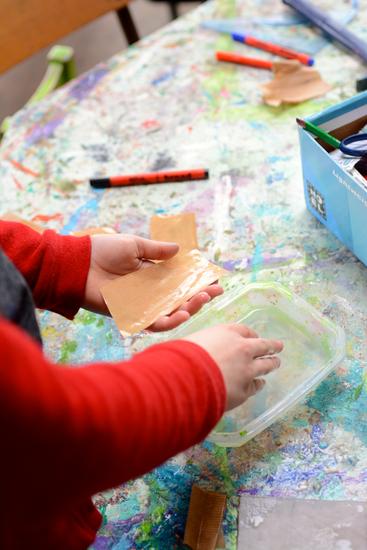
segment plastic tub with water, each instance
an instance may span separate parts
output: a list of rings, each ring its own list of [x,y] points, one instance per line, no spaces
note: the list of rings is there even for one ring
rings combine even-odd
[[[242,323],[251,327],[262,337],[282,340],[285,348],[280,355],[281,367],[266,377],[266,384],[263,390],[249,399],[241,406],[225,414],[209,437],[210,440],[222,446],[231,447],[241,446],[282,416],[292,407],[303,399],[305,395],[315,388],[342,360],[345,354],[345,338],[343,330],[322,315],[304,300],[296,296],[280,285],[259,283],[246,286],[240,291],[234,291],[221,300],[214,301],[212,305],[203,312],[195,316],[181,328],[174,331],[174,338],[183,337],[198,330],[221,323]]]

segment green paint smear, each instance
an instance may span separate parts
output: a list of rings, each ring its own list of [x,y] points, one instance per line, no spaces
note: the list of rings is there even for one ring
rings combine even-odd
[[[151,522],[147,520],[140,522],[139,529],[139,537],[137,538],[137,542],[142,543],[150,540],[151,535],[153,526]]]
[[[61,347],[61,354],[59,360],[60,363],[65,363],[69,361],[70,359],[71,354],[72,354],[77,350],[77,346],[78,346],[77,342],[73,340],[69,341],[64,341]]]
[[[362,378],[362,382],[358,385],[353,394],[352,400],[355,401],[359,398],[364,388],[366,392],[367,390],[367,373],[365,373]]]
[[[218,18],[235,18],[237,15],[236,4],[236,0],[216,0],[215,7],[215,17]]]
[[[108,522],[108,517],[106,513],[107,506],[108,505],[104,504],[100,507],[99,508],[99,512],[101,513],[102,517],[102,526],[106,525]]]
[[[164,519],[164,514],[166,510],[169,499],[169,491],[162,488],[156,479],[150,477],[146,480],[149,487],[149,497],[150,495],[149,508],[147,511],[147,516],[149,520],[143,520],[139,526],[138,536],[136,540],[139,544],[144,544],[151,541],[154,528],[159,526]],[[153,546],[149,546],[149,548],[154,548]]]
[[[54,183],[54,187],[60,191],[64,193],[67,193],[74,192],[77,184],[70,181],[58,181]]]
[[[213,76],[204,83],[204,88],[213,96],[207,116],[211,120],[217,121],[236,122],[240,119],[245,119],[249,122],[254,121],[266,124],[270,124],[274,127],[279,122],[283,123],[287,121],[295,124],[295,119],[299,117],[303,118],[313,114],[319,112],[335,104],[332,100],[316,101],[308,101],[295,105],[282,105],[278,107],[272,107],[264,104],[256,105],[247,104],[235,105],[228,105],[232,98],[217,97],[220,90],[219,85],[225,87],[228,92],[238,95],[239,89],[237,81],[237,77],[233,68],[230,74],[228,69],[225,76],[222,69],[218,77],[214,72]]]
[[[353,400],[356,401],[360,396],[364,387],[364,382],[360,383],[362,384],[359,384],[354,392],[353,396]]]
[[[98,322],[98,326],[103,326],[104,322],[102,318],[102,324],[103,325],[99,324],[101,320],[99,315],[90,312],[85,310],[83,310],[78,315],[76,320],[84,325],[90,325],[96,322]]]

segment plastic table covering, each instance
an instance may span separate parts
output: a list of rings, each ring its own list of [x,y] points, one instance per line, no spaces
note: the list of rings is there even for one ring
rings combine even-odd
[[[66,234],[89,226],[106,225],[121,231],[148,236],[149,220],[153,214],[174,214],[184,211],[196,212],[199,241],[205,256],[232,271],[231,287],[251,281],[279,281],[346,329],[348,341],[347,358],[336,372],[288,416],[239,449],[223,449],[206,442],[173,459],[142,478],[95,497],[105,519],[93,548],[98,549],[146,548],[163,550],[181,547],[192,482],[199,482],[203,487],[226,492],[229,500],[224,525],[227,549],[236,548],[238,497],[242,494],[328,499],[366,499],[367,461],[367,410],[366,347],[367,333],[366,268],[305,210],[295,116],[305,117],[354,94],[356,78],[364,76],[365,69],[357,58],[330,44],[317,53],[316,66],[333,88],[326,96],[294,106],[271,108],[262,103],[260,85],[271,77],[269,72],[215,62],[215,49],[231,49],[258,56],[268,55],[231,42],[229,37],[201,28],[199,22],[217,17],[279,17],[288,12],[281,2],[221,1],[206,4],[76,79],[37,105],[18,112],[0,150],[0,213],[10,210]],[[47,354],[56,361],[77,363],[103,359],[114,360],[127,357],[136,349],[137,341],[123,340],[111,320],[82,310],[72,323],[46,311],[39,315]],[[210,169],[210,179],[206,181],[95,191],[89,187],[88,177],[167,169],[199,167]],[[285,33],[302,49],[315,34],[308,26],[276,27],[276,32]],[[367,4],[363,2],[357,18],[350,27],[367,39]],[[336,5],[324,1],[325,8]]]

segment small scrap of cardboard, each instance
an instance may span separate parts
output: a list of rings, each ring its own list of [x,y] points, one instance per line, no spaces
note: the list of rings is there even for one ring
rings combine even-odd
[[[193,484],[191,495],[188,515],[186,523],[184,538],[184,543],[193,550],[213,550],[225,548],[224,536],[221,528],[226,501],[226,496],[223,494],[204,490]]]
[[[312,67],[308,67],[294,60],[289,61],[273,62],[273,70],[274,76],[273,80],[262,86],[264,102],[272,106],[278,106],[284,103],[291,103],[295,104],[324,94],[331,90],[331,86],[324,81],[318,71]]]
[[[150,229],[150,234],[152,239],[160,241],[172,242],[177,243],[180,247],[179,253],[186,252],[190,250],[199,248],[197,237],[196,224],[196,218],[194,213],[180,213],[182,214],[167,216],[154,216],[151,218]]]
[[[46,229],[45,228],[33,222],[24,219],[11,212],[8,212],[1,216],[1,220],[14,222],[21,223],[27,226],[40,233],[44,233],[42,232]]]
[[[112,234],[116,234],[115,230],[109,227],[90,227],[92,228],[87,228],[83,230],[73,232],[69,233],[74,236],[82,236],[100,234],[107,234],[111,235]]]
[[[184,254],[179,254],[168,260],[120,277],[110,282],[101,288],[102,295],[113,318],[122,334],[134,334],[148,327],[163,315],[168,315],[196,294],[225,274],[225,270],[207,261],[198,250],[193,250]]]

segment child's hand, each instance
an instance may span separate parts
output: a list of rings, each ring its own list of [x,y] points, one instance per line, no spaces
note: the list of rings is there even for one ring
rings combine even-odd
[[[172,257],[177,253],[179,248],[176,244],[159,242],[129,235],[118,234],[116,235],[92,235],[91,240],[92,244],[91,263],[86,285],[85,299],[83,307],[99,313],[108,314],[108,310],[99,289],[108,282],[113,279],[151,265],[150,260],[166,260]],[[213,298],[223,293],[222,287],[217,284],[212,284],[196,295],[169,316],[160,317],[149,329],[156,331],[169,330],[175,328],[201,309],[202,306]]]
[[[280,366],[280,359],[272,354],[282,352],[283,344],[279,341],[259,338],[255,332],[246,326],[234,324],[230,325],[220,325],[200,331],[184,339],[195,343],[205,349],[217,364],[222,372],[227,392],[226,410],[229,410],[241,404],[248,398],[262,389],[266,381],[259,377],[267,374]]]

